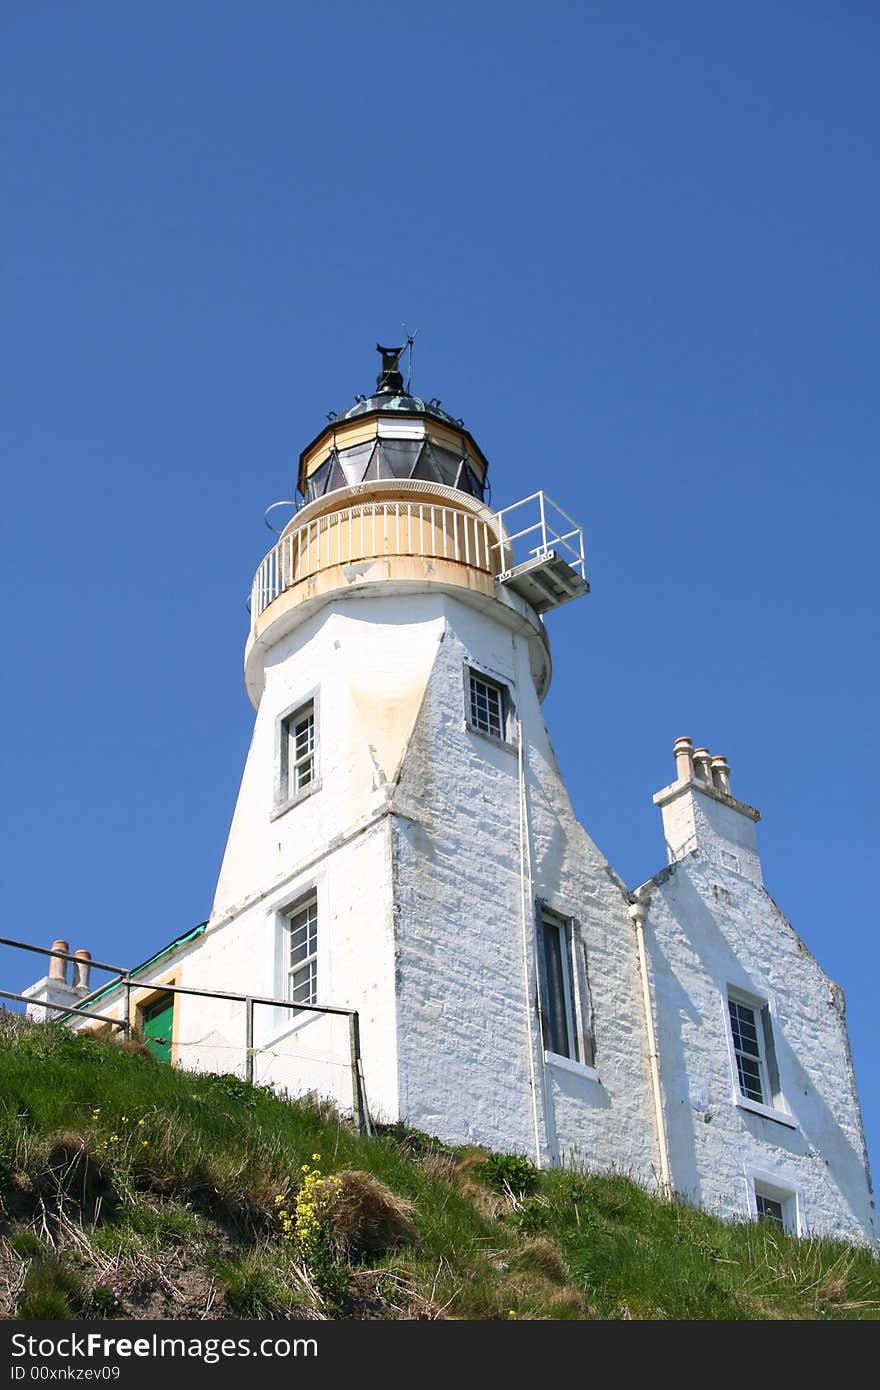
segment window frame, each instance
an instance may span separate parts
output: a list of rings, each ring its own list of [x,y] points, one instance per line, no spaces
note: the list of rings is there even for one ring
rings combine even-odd
[[[464,667],[463,678],[465,716],[464,727],[481,738],[499,747],[509,750],[516,747],[516,716],[511,684],[508,680],[495,673],[467,662]],[[482,727],[474,718],[473,697],[473,681],[497,692],[499,699],[499,716],[500,734],[495,733]]]
[[[536,1002],[545,1064],[594,1080],[599,1080],[595,1065],[595,1047],[585,945],[580,925],[576,918],[558,911],[539,898],[536,902],[536,971],[537,979]],[[551,1009],[546,937],[548,928],[558,932],[563,995],[562,1002],[568,1036],[568,1053],[559,1052],[553,1046]]]
[[[732,1076],[734,1104],[738,1107],[791,1128],[799,1128],[796,1118],[788,1111],[781,1082],[775,1040],[775,1011],[770,1000],[753,994],[734,985],[727,984],[723,1002],[726,1035]],[[731,1003],[749,1009],[754,1017],[758,1056],[756,1060],[748,1051],[742,1054],[757,1061],[762,1092],[765,1098],[759,1101],[746,1094],[741,1085],[736,1042],[731,1014]]]
[[[318,692],[316,688],[280,713],[275,722],[274,775],[274,792],[271,819],[275,819],[319,790],[321,786],[319,771],[320,737],[320,725]],[[297,759],[295,753],[295,726],[310,714],[312,722],[311,748],[307,754]],[[292,790],[292,780],[295,780],[296,768],[308,758],[312,759],[312,773],[309,783]]]
[[[307,1010],[307,1006],[318,1004],[319,964],[320,945],[319,936],[319,917],[317,888],[313,888],[283,909],[284,929],[283,971],[284,997],[291,1002],[299,1002],[300,1008],[283,1010],[290,1020],[297,1019]],[[293,919],[314,908],[313,923],[307,915],[305,924],[307,949],[312,934],[314,938],[313,950],[307,950],[305,955],[294,964],[292,958],[294,926]],[[309,998],[298,1001],[293,998],[294,976],[304,970],[310,971]]]
[[[805,1234],[803,1194],[797,1188],[780,1183],[778,1174],[753,1170],[746,1176],[748,1214],[751,1221],[760,1222],[763,1218],[760,1209],[760,1200],[772,1202],[780,1207],[782,1224],[781,1231],[788,1235],[799,1236]],[[776,1222],[770,1217],[774,1229],[780,1229]]]
[[[728,1017],[733,1048],[737,1087],[740,1097],[755,1104],[767,1106],[772,1094],[767,1063],[765,1029],[762,1009],[754,1002],[745,999],[734,992],[728,991]],[[748,1025],[754,1033],[756,1051],[752,1052],[737,1043],[737,1034],[742,1039],[741,1024],[746,1021],[738,1017],[734,1021],[734,1011],[748,1011],[752,1019]],[[742,1061],[753,1064],[757,1073],[757,1087],[759,1094],[750,1094],[744,1085]]]

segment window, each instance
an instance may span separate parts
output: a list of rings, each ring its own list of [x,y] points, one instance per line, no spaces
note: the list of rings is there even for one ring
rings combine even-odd
[[[789,1234],[803,1234],[802,1200],[799,1194],[792,1188],[780,1186],[774,1175],[754,1174],[750,1181],[749,1205],[752,1218],[769,1224],[780,1231]]]
[[[471,724],[478,731],[500,739],[503,735],[503,695],[500,687],[471,672],[470,679],[470,704]]]
[[[762,1030],[757,1010],[731,997],[728,1001],[739,1090],[743,1096],[761,1104],[769,1104],[769,1090],[767,1082],[766,1068],[760,1034]]]
[[[545,1052],[593,1067],[593,1051],[588,1019],[588,1001],[583,946],[578,940],[574,922],[556,915],[547,908],[541,908],[538,917],[539,1000]]]
[[[287,997],[294,1002],[305,1004],[317,1003],[317,897],[313,896],[294,907],[287,915],[288,940]]]
[[[727,1000],[735,1075],[736,1089],[740,1103],[746,1106],[772,1112],[771,1118],[777,1118],[796,1127],[796,1122],[788,1115],[783,1103],[769,1006],[763,1001],[729,990]]]
[[[315,702],[311,700],[282,715],[277,723],[276,772],[275,798],[276,810],[283,810],[318,788],[317,771],[317,724]]]
[[[474,732],[505,744],[512,744],[514,740],[512,733],[515,721],[510,689],[504,682],[495,679],[481,671],[466,666],[464,670],[465,682],[464,696],[465,700],[466,726]]]
[[[756,1206],[759,1219],[768,1221],[784,1232],[783,1204],[778,1200],[765,1195],[760,1191],[756,1189]]]

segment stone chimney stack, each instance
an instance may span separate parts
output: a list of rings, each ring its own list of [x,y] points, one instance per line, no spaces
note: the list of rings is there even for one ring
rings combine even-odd
[[[694,852],[715,860],[720,867],[740,873],[758,884],[762,881],[755,826],[760,814],[755,808],[735,798],[730,790],[730,767],[724,755],[713,755],[707,747],[693,748],[690,738],[676,738],[673,750],[676,768],[676,780],[652,798],[661,810],[669,863],[674,862]]]
[[[57,955],[49,956],[48,974],[21,992],[29,1001],[25,1015],[34,1021],[45,1022],[60,1018],[64,1009],[73,1009],[89,991],[89,981],[91,956],[89,951],[79,950],[75,953],[72,983],[68,978],[70,962]],[[70,954],[69,943],[61,938],[52,941],[51,950]],[[56,1005],[58,1008],[46,1008],[45,1005]]]

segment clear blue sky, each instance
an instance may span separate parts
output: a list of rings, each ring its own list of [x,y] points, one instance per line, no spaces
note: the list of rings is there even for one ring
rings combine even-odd
[[[296,456],[325,420],[375,380],[374,342],[399,340],[401,322],[418,327],[414,386],[462,417],[488,454],[497,505],[543,486],[585,525],[593,594],[549,617],[556,667],[547,720],[581,820],[630,885],[662,868],[665,853],[651,793],[672,778],[671,743],[682,732],[730,757],[735,793],[762,809],[761,841],[768,887],[825,969],[843,985],[869,1142],[880,1163],[880,1068],[877,1050],[877,653],[878,9],[867,1],[543,3],[284,3],[280,0],[6,0],[0,16],[4,646],[4,933],[46,943],[56,935],[128,964],[207,916],[253,720],[240,674],[249,581],[271,538],[261,519],[268,502],[292,495]],[[35,974],[0,957],[4,978],[23,984]]]

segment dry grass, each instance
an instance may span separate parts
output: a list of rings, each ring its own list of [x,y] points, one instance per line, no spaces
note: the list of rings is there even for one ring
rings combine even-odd
[[[380,1255],[415,1243],[417,1236],[412,1220],[413,1204],[397,1195],[388,1187],[368,1173],[358,1170],[344,1170],[331,1178],[325,1179],[315,1187],[316,1194],[325,1188],[328,1196],[328,1223],[331,1244],[341,1258],[356,1259],[369,1255]]]

